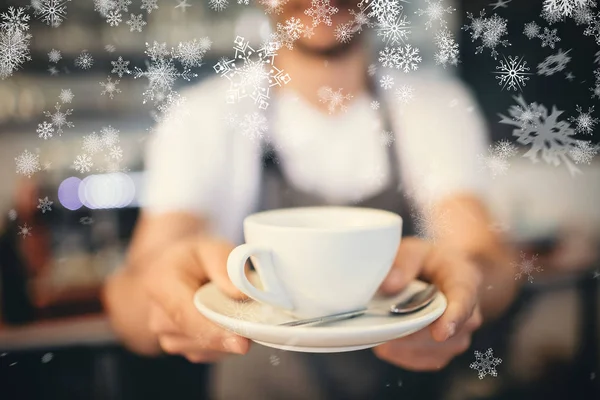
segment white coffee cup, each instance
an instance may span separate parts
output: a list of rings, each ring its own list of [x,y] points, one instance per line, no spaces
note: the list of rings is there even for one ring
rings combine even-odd
[[[298,318],[309,318],[355,310],[366,306],[377,290],[391,268],[401,239],[402,219],[399,215],[385,211],[365,208],[324,206],[320,207],[290,208],[261,212],[246,217],[244,221],[244,232],[246,243],[235,248],[229,256],[227,264],[228,274],[234,285],[247,295],[255,300],[286,310]],[[245,262],[251,258],[261,280],[264,290],[258,290],[245,275]]]

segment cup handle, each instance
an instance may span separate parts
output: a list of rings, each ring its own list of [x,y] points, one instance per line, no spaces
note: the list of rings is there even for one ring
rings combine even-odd
[[[228,274],[233,284],[244,293],[255,300],[288,310],[293,310],[294,306],[284,290],[279,280],[276,276],[272,259],[272,252],[269,248],[262,246],[250,244],[242,244],[234,249],[229,255],[227,263],[227,268]],[[245,263],[251,255],[257,256],[260,261],[260,266],[257,270],[263,284],[265,290],[259,290],[247,279],[245,272]]]

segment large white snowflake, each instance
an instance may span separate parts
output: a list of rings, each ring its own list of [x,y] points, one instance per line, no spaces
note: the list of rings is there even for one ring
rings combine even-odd
[[[152,100],[157,105],[162,104],[173,90],[173,86],[178,78],[189,81],[193,78],[197,77],[197,74],[191,72],[189,68],[184,67],[182,71],[178,70],[174,62],[176,58],[167,48],[166,43],[159,43],[155,41],[152,45],[146,43],[147,50],[145,52],[150,58],[150,62],[146,61],[146,70],[136,67],[133,72],[134,79],[143,78],[148,79],[148,86],[143,94],[145,103]]]
[[[331,26],[332,23],[331,16],[335,14],[339,11],[338,8],[334,7],[330,5],[330,0],[312,0],[311,7],[305,10],[305,14],[313,18],[313,26],[316,26],[322,23]]]
[[[38,133],[38,137],[42,138],[42,139],[46,140],[52,137],[54,132],[54,129],[51,124],[45,121],[40,124],[38,124],[38,128],[36,129],[36,133]]]
[[[386,46],[383,50],[379,52],[379,60],[384,67],[400,69],[407,73],[413,70],[418,70],[418,64],[423,60],[419,55],[419,49],[412,47],[409,43],[403,47],[399,47],[391,48]]]
[[[73,168],[77,170],[77,171],[81,173],[85,173],[91,171],[91,168],[93,165],[91,157],[86,154],[80,154],[82,155],[77,155],[75,160],[73,164]]]
[[[432,24],[437,21],[441,27],[446,27],[447,24],[445,20],[444,21],[445,14],[451,14],[455,10],[452,6],[444,7],[443,2],[445,0],[425,0],[428,6],[424,9],[418,9],[414,13],[420,16],[426,15],[427,19],[425,26],[426,30],[432,27]]]
[[[493,351],[490,347],[484,354],[476,350],[474,353],[476,361],[470,364],[470,368],[478,371],[478,375],[479,379],[483,379],[485,376],[489,375],[495,377],[497,376],[496,366],[498,366],[503,360],[499,358],[494,358]]]
[[[496,49],[497,46],[511,46],[507,39],[501,39],[508,34],[507,29],[507,20],[500,17],[496,14],[488,18],[485,17],[485,10],[482,10],[479,17],[475,18],[472,13],[467,13],[467,17],[472,21],[469,25],[465,25],[461,28],[466,31],[470,31],[472,41],[481,40],[481,45],[476,47],[476,54],[482,53],[485,48],[490,48],[492,57],[497,58],[498,53]]]
[[[406,0],[363,0],[358,3],[358,7],[367,17],[371,18],[375,18],[379,21],[385,18],[394,17],[400,13],[403,8],[403,6],[399,4],[402,2],[408,3]]]
[[[587,112],[583,112],[583,110],[580,105],[576,105],[576,110],[579,114],[575,117],[570,117],[569,120],[571,123],[575,124],[575,130],[577,133],[592,134],[595,126],[599,120],[591,116],[594,110],[593,106],[589,107]]]
[[[570,155],[573,160],[576,164],[591,164],[592,160],[597,154],[600,149],[600,146],[596,145],[592,145],[590,141],[579,141],[575,147],[571,148]]]
[[[572,163],[570,150],[576,147],[581,141],[573,138],[575,132],[567,121],[558,119],[564,111],[558,110],[555,105],[549,114],[547,107],[535,103],[527,104],[522,96],[514,97],[518,105],[511,106],[508,111],[510,117],[499,114],[502,119],[500,123],[514,126],[513,135],[518,138],[517,142],[524,145],[531,145],[531,148],[522,156],[528,158],[535,163],[539,161],[539,157],[547,163],[556,166],[564,163],[572,175],[582,172]],[[532,123],[524,124],[518,120],[524,109],[532,108],[535,118]]]
[[[304,31],[305,27],[298,18],[292,17],[282,23],[277,23],[276,28],[276,33],[271,37],[270,41],[278,44],[278,48],[285,46],[289,49],[293,49],[294,42],[300,38]],[[339,40],[338,36],[336,31],[336,37]],[[268,45],[269,43],[265,44]]]
[[[0,14],[0,29],[10,32],[19,31],[25,31],[29,30],[30,15],[26,13],[25,8],[21,7],[14,7],[10,6],[6,12]]]
[[[173,57],[178,59],[185,68],[201,67],[203,58],[207,51],[210,50],[212,43],[208,36],[199,40],[195,39],[188,41],[180,42],[176,48],[172,50]]]
[[[74,127],[73,122],[69,121],[68,117],[72,115],[73,109],[66,109],[65,111],[61,111],[62,105],[57,102],[55,106],[55,112],[44,111],[44,115],[48,118],[50,118],[51,123],[56,129],[56,133],[61,136],[63,132],[63,127],[71,128]]]
[[[32,153],[25,149],[24,152],[15,158],[16,164],[16,172],[23,175],[29,177],[33,174],[41,169],[39,159],[39,155]]]
[[[34,14],[49,26],[56,27],[60,26],[66,17],[67,12],[66,9],[66,4],[72,0],[41,0],[31,4],[34,10]]]
[[[457,66],[459,62],[459,46],[456,42],[451,32],[448,29],[444,28],[436,33],[435,37],[435,41],[437,48],[437,50],[434,55],[434,59],[437,65],[442,65],[445,69],[447,65]]]
[[[382,19],[377,25],[377,35],[382,37],[382,40],[389,45],[397,45],[404,44],[407,39],[408,41],[408,36],[411,32],[410,21],[408,21],[406,16],[401,13],[395,17],[390,17]]]
[[[29,47],[31,36],[30,34],[20,30],[2,29],[0,31],[0,79],[4,79],[12,75],[14,71],[20,67],[25,62],[31,60]]]
[[[235,59],[223,58],[213,67],[216,73],[230,81],[230,87],[226,94],[227,103],[235,103],[249,96],[260,109],[265,109],[269,106],[270,88],[287,84],[291,79],[289,75],[275,66],[275,62],[277,43],[268,43],[256,51],[250,46],[248,41],[239,35],[234,41]]]
[[[346,102],[350,100],[353,96],[349,94],[343,94],[343,88],[338,88],[335,92],[331,87],[325,86],[318,89],[318,95],[319,101],[327,105],[328,110],[330,114],[331,114],[339,110],[344,112],[347,111],[347,106]]]
[[[586,6],[588,4],[593,2],[590,0],[544,0],[543,6],[545,11],[550,12],[557,12],[565,16],[571,16],[574,10],[580,7]]]
[[[508,90],[522,91],[522,86],[526,86],[526,81],[530,79],[529,75],[533,74],[528,72],[529,68],[523,58],[508,56],[508,60],[505,56],[504,60],[500,60],[500,65],[496,67],[497,72],[493,72],[498,75],[495,77],[499,82],[503,89],[508,88]]]
[[[349,43],[352,39],[355,33],[355,29],[352,23],[348,22],[349,23],[344,23],[340,24],[336,27],[334,32],[336,40],[342,43]]]

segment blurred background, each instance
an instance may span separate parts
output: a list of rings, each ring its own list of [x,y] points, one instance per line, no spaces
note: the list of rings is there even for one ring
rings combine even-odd
[[[209,37],[213,44],[190,82],[179,78],[176,87],[197,83],[215,73],[212,67],[222,57],[232,55],[232,42],[238,34],[257,44],[265,40],[270,32],[268,19],[260,8],[231,3],[225,11],[215,13],[204,0],[160,0],[150,14],[140,8],[140,1],[132,1],[130,12],[143,15],[146,24],[141,32],[130,32],[126,12],[120,26],[110,26],[96,9],[94,0],[67,1],[67,16],[59,27],[52,27],[32,15],[30,23],[31,59],[10,77],[0,81],[0,354],[0,399],[58,398],[67,399],[204,398],[206,365],[188,369],[185,360],[173,357],[147,360],[126,352],[116,342],[103,313],[99,295],[103,279],[121,263],[136,220],[144,179],[143,146],[160,116],[142,97],[148,80],[110,73],[119,57],[130,62],[127,69],[145,68],[145,42],[165,42],[170,46],[191,39]],[[537,255],[542,272],[536,272],[534,282],[523,285],[522,293],[504,318],[479,332],[472,349],[494,348],[494,355],[503,359],[497,378],[480,381],[468,365],[473,361],[473,349],[452,363],[443,373],[441,399],[600,399],[600,328],[600,292],[600,158],[578,166],[582,173],[573,177],[563,165],[557,167],[516,156],[507,174],[491,179],[490,206],[498,222],[498,230],[529,256]],[[542,1],[529,0],[509,1],[506,8],[478,0],[444,1],[457,9],[448,19],[461,48],[460,65],[443,69],[432,61],[435,48],[432,31],[414,30],[410,42],[421,49],[423,68],[435,68],[440,74],[457,75],[471,87],[487,120],[492,140],[513,139],[511,126],[497,123],[515,101],[512,92],[502,91],[492,73],[498,63],[490,57],[475,54],[475,44],[461,26],[468,24],[467,11],[476,15],[485,8],[488,16],[495,12],[509,20],[510,54],[525,54],[532,69],[555,51],[528,40],[522,33],[524,24],[533,21],[548,26],[539,16]],[[536,102],[565,111],[565,116],[576,116],[576,104],[585,110],[599,102],[591,97],[597,47],[593,37],[582,35],[583,28],[570,20],[556,25],[561,41],[556,45],[573,57],[566,70],[550,77],[533,75],[521,92],[528,103]],[[112,138],[123,154],[98,154],[90,171],[80,173],[72,167],[85,146],[93,146],[93,137]],[[45,141],[38,137],[39,124],[56,111],[62,111],[73,126],[64,123],[63,133]],[[14,168],[25,149],[39,159],[39,170],[29,177]],[[33,1],[0,1],[0,13],[8,12],[10,6],[30,6]],[[409,16],[427,3],[423,0],[403,4]],[[92,56],[93,64],[81,69],[82,54]],[[598,144],[600,136],[596,128],[586,139]],[[113,92],[100,84],[120,81]],[[58,49],[61,58],[52,62],[49,52]],[[374,54],[379,44],[373,39]]]

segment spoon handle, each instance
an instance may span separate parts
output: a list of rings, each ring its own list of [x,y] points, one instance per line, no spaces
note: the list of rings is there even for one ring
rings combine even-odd
[[[367,308],[362,308],[362,309],[346,312],[319,317],[288,322],[286,323],[279,324],[279,326],[297,326],[317,323],[321,323],[330,322],[347,319],[362,315],[367,311]]]

